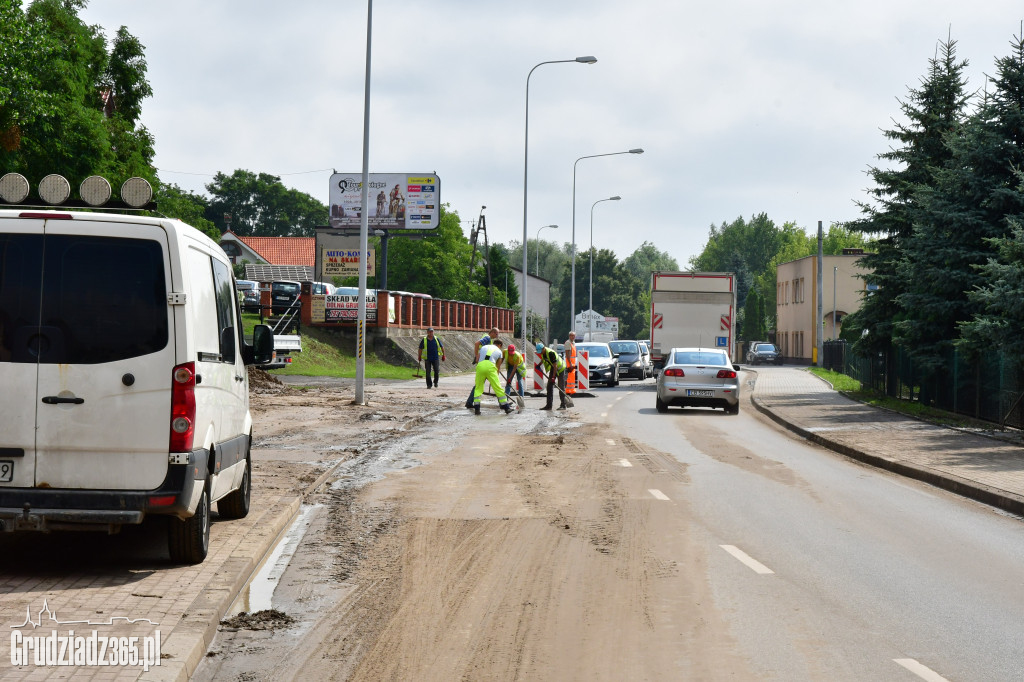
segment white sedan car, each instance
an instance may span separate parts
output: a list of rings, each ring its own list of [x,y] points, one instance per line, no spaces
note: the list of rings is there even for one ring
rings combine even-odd
[[[682,407],[720,407],[730,414],[739,414],[740,383],[738,376],[739,366],[731,363],[727,353],[720,349],[692,348],[673,348],[669,353],[664,367],[658,376],[656,405],[658,412],[665,413],[672,404]]]

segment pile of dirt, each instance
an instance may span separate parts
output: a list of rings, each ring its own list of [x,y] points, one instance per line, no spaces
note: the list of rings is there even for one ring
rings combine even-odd
[[[247,367],[250,391],[257,393],[270,393],[282,391],[285,385],[277,378],[273,376],[266,371],[257,367],[251,366]]]
[[[273,630],[291,625],[296,619],[276,609],[268,609],[252,613],[242,612],[230,618],[220,621],[220,625],[228,628],[254,630]]]

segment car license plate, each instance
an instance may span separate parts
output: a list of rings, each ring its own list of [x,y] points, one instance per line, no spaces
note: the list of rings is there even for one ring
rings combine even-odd
[[[696,397],[714,397],[714,391],[705,389],[687,389],[687,396]]]
[[[13,479],[14,462],[11,460],[0,460],[0,482],[11,482]]]

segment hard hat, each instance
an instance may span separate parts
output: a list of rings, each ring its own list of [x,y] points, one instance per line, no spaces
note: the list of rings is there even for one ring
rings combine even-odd
[[[516,349],[515,345],[511,344],[508,347],[508,351],[510,354],[516,352]]]
[[[538,342],[535,349],[537,353],[541,353],[544,349],[544,348],[543,344]]]

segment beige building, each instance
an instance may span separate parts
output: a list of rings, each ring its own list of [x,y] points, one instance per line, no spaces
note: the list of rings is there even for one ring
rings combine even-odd
[[[818,259],[815,255],[780,264],[777,268],[777,319],[776,344],[787,362],[810,364],[816,360],[817,334],[822,333],[824,341],[838,338],[842,328],[842,318],[859,308],[867,283],[859,277],[868,271],[857,262],[864,253],[859,249],[845,249],[842,255],[823,255],[822,275],[822,319],[818,319],[818,304],[816,296]]]

